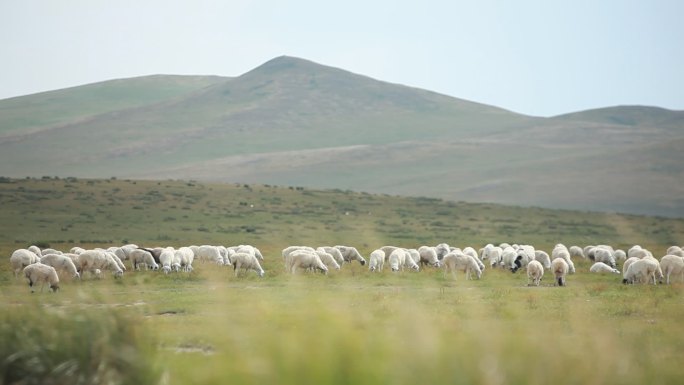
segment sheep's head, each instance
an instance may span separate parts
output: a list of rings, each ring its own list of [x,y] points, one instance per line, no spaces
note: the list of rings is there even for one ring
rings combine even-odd
[[[435,261],[432,265],[434,267],[439,268],[440,266],[440,261],[439,260]]]
[[[366,264],[366,263],[365,259],[361,258],[359,261],[362,266]]]
[[[369,269],[369,271],[373,272],[376,271],[376,267],[374,266],[370,266]]]
[[[59,284],[55,283],[50,285],[50,290],[51,288],[52,292],[57,292],[59,289]]]
[[[417,264],[413,264],[415,265],[411,266],[412,269],[418,271],[420,270],[420,268]]]
[[[260,277],[263,277],[265,273],[264,270],[260,270],[258,273],[259,278]]]
[[[390,269],[394,272],[395,272],[399,270],[398,267],[394,267],[394,266]]]

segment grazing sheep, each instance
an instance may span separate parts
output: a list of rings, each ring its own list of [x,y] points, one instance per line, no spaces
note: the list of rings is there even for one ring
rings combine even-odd
[[[517,257],[517,253],[515,249],[511,246],[507,246],[503,251],[501,257],[501,267],[505,268],[506,269],[511,269],[516,266],[515,265],[515,261]]]
[[[46,248],[41,250],[41,257],[50,254],[63,254],[63,252],[52,248]]]
[[[71,254],[79,254],[87,250],[81,247],[75,246],[71,248],[70,251]]]
[[[536,260],[528,262],[527,268],[528,286],[530,286],[530,279],[533,285],[539,286],[544,273],[544,269],[543,264]]]
[[[358,260],[361,265],[365,265],[366,261],[361,255],[355,247],[344,246],[340,245],[333,246],[338,249],[346,262],[350,262],[354,260]]]
[[[616,266],[615,256],[613,255],[614,251],[602,246],[598,246],[593,249],[593,260],[597,262],[602,262],[608,265],[613,268],[617,267]]]
[[[640,259],[635,257],[629,257],[631,258],[627,258],[623,263],[622,269],[623,273],[623,277],[625,275],[630,265]]]
[[[657,284],[656,279],[656,273],[660,268],[658,261],[653,258],[642,258],[644,259],[639,259],[630,264],[623,274],[623,284],[646,283],[652,282],[655,286]]]
[[[251,245],[240,245],[232,249],[236,252],[239,253],[246,253],[254,255],[255,257],[261,261],[265,260],[262,254],[259,249]]]
[[[70,257],[65,255],[59,254],[47,254],[40,258],[40,263],[54,267],[56,271],[57,270],[63,273],[68,275],[72,278],[76,279],[80,279],[80,275],[78,272],[74,263]]]
[[[425,265],[431,265],[435,267],[440,267],[440,262],[437,253],[436,248],[428,246],[422,246],[418,248],[420,260],[420,264]]]
[[[12,254],[10,258],[10,263],[14,272],[14,276],[17,277],[18,275],[26,266],[40,262],[40,257],[35,253],[27,249],[16,249]]]
[[[565,246],[561,245],[556,245],[553,250],[551,258],[554,260],[557,258],[562,258],[568,264],[569,270],[568,269],[569,274],[573,274],[576,272],[574,264],[570,256],[569,252]]]
[[[384,265],[385,259],[385,252],[381,249],[377,249],[370,253],[369,260],[369,271],[373,272],[378,271],[382,271]]]
[[[175,258],[173,259],[178,259],[180,267],[184,272],[189,272],[193,271],[192,264],[194,260],[194,253],[191,248],[187,247],[181,247],[175,251]]]
[[[411,253],[408,249],[404,249],[404,261],[403,265],[404,267],[418,271],[420,270],[420,268],[418,264],[411,254]]]
[[[501,247],[489,244],[484,247],[482,256],[482,260],[489,260],[490,267],[493,268],[500,265],[503,251]]]
[[[46,282],[50,288],[55,293],[59,288],[59,279],[56,270],[51,266],[40,263],[27,265],[23,270],[24,276],[28,279],[32,294],[34,291],[34,284],[41,282],[41,293]]]
[[[412,249],[407,249],[408,254],[414,262],[418,265],[421,263],[420,254],[417,249],[411,248]]]
[[[159,258],[162,271],[167,275],[172,269],[172,265],[174,261],[175,251],[172,247],[167,247],[161,253]]]
[[[101,250],[103,251],[116,262],[119,267],[122,271],[126,271],[126,268],[124,264],[120,258],[115,253],[105,250]]]
[[[586,259],[586,257],[582,248],[578,246],[574,245],[568,249],[571,258],[579,258]]]
[[[114,277],[121,277],[123,274],[123,270],[118,265],[115,260],[102,251],[98,250],[87,250],[79,255],[78,260],[79,264],[77,267],[82,276],[85,271],[89,271],[92,275],[99,276],[95,270],[112,270]]]
[[[264,277],[264,271],[259,263],[258,257],[254,254],[241,252],[235,252],[231,257],[231,262],[235,272],[235,276],[237,277],[241,269],[248,270],[253,270],[257,273],[259,277]]]
[[[327,253],[333,256],[338,265],[342,265],[345,262],[340,250],[334,247],[328,246],[322,246],[322,249]]]
[[[593,273],[609,273],[620,274],[620,271],[613,267],[603,262],[596,262],[590,267],[589,271]]]
[[[215,263],[219,265],[224,265],[226,262],[220,252],[218,247],[209,245],[203,245],[198,247],[197,252],[195,252],[195,257],[202,262],[207,261]]]
[[[519,246],[515,253],[516,253],[511,265],[505,267],[510,267],[511,272],[515,273],[519,269],[527,266],[530,260],[533,260],[535,256],[535,251],[533,247],[529,246]]]
[[[326,252],[324,248],[322,247],[318,247],[315,252],[321,260],[329,269],[332,268],[336,270],[340,270],[340,265],[330,253]]]
[[[645,257],[650,255],[650,256],[654,255],[648,250],[643,248],[639,245],[633,245],[627,252],[627,257],[635,257],[641,259]]]
[[[435,250],[437,254],[438,260],[442,260],[444,256],[451,252],[451,249],[449,245],[445,243],[439,243],[435,248]]]
[[[473,257],[478,264],[478,266],[482,272],[483,270],[484,272],[485,266],[482,261],[481,261],[477,252],[474,248],[467,246],[469,247],[466,247],[462,250],[463,254],[469,255]]]
[[[39,247],[35,245],[32,245],[27,248],[27,249],[32,252],[38,256],[38,258],[42,257],[42,252],[40,248]]]
[[[282,255],[284,260],[285,266],[287,271],[290,271],[291,267],[291,254],[296,251],[306,251],[311,253],[315,253],[315,249],[311,247],[305,246],[290,246],[282,250]]]
[[[147,268],[146,269],[150,268],[156,271],[159,267],[157,263],[149,250],[141,248],[134,250],[130,252],[129,257],[133,270],[140,270],[140,266],[143,265]]]
[[[472,279],[472,273],[476,273],[477,279],[481,279],[481,271],[477,262],[472,256],[463,254],[463,253],[456,251],[452,251],[443,257],[441,264],[444,268],[446,273],[450,272],[455,280],[456,278],[456,271],[460,270],[464,272],[467,280]]]
[[[306,250],[296,250],[291,252],[286,260],[288,264],[287,269],[291,274],[295,274],[298,268],[309,270],[307,269],[320,270],[322,274],[327,274],[328,270],[327,266],[323,263],[318,255],[314,252]]]
[[[620,249],[616,249],[618,250],[615,250],[614,257],[616,261],[616,263],[625,261],[627,258],[625,251]]]
[[[684,258],[684,250],[679,246],[672,246],[668,248],[666,252],[666,255],[675,255]]]
[[[564,258],[558,257],[553,260],[551,266],[551,270],[553,271],[555,279],[559,287],[560,286],[566,286],[565,278],[568,273],[569,269],[569,265]]]
[[[660,266],[666,279],[666,284],[670,284],[670,275],[678,276],[680,282],[684,281],[684,258],[677,255],[669,254],[662,257],[660,262]]]
[[[389,256],[392,252],[401,247],[393,246],[383,246],[378,249],[382,250],[385,254],[385,256]]]
[[[544,251],[540,250],[535,250],[535,255],[534,260],[535,260],[541,263],[545,269],[550,269],[551,265],[551,260],[549,254]]]
[[[388,263],[392,271],[396,272],[397,271],[402,270],[405,262],[406,257],[406,253],[405,249],[397,248],[388,256]]]

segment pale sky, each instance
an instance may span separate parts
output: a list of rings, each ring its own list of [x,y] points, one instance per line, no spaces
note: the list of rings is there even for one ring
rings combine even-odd
[[[531,115],[546,116],[615,105],[640,104],[684,111],[684,0],[568,0],[388,1],[358,0],[334,1],[297,0],[231,1],[192,0],[184,1],[154,0],[1,0],[0,5],[0,99],[113,79],[155,74],[191,74],[237,76],[279,55],[295,56],[389,82],[418,87]]]

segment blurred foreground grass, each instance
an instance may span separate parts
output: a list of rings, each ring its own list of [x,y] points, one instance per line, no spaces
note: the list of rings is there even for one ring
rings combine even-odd
[[[423,383],[534,384],[563,383],[668,384],[679,383],[684,370],[677,364],[684,346],[680,323],[684,315],[683,284],[653,287],[620,285],[618,276],[597,276],[586,273],[586,264],[581,263],[565,288],[552,287],[549,276],[544,287],[527,287],[524,275],[488,270],[481,281],[465,281],[462,275],[455,281],[434,268],[416,273],[366,275],[361,265],[346,266],[346,270],[328,276],[272,274],[261,280],[252,275],[235,278],[229,268],[200,264],[192,275],[163,275],[156,272],[130,272],[122,279],[66,283],[60,294],[30,294],[24,282],[10,280],[3,286],[1,311],[10,318],[25,320],[24,328],[59,330],[57,343],[69,346],[66,354],[92,349],[87,340],[100,341],[78,321],[82,314],[93,314],[105,342],[123,335],[121,319],[132,326],[137,337],[129,345],[142,350],[123,354],[135,363],[142,356],[152,375],[161,367],[160,383],[179,384],[260,384],[267,383],[290,384],[408,384]],[[61,313],[60,321],[41,316],[47,313]],[[277,270],[276,261],[270,261],[269,270]],[[120,383],[143,383],[134,378]],[[115,343],[111,350],[121,351]]]

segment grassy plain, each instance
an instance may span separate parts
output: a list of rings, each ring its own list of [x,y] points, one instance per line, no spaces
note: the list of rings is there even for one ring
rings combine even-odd
[[[83,327],[83,317],[103,326],[101,341],[85,327],[83,334],[99,342],[123,339],[127,344],[92,343],[96,350],[79,338],[57,339],[61,332],[41,337],[52,350],[88,350],[98,357],[135,357],[150,369],[146,375],[130,369],[131,359],[106,360],[132,373],[130,377],[107,377],[115,382],[136,383],[142,378],[170,384],[263,383],[415,384],[423,383],[526,384],[568,383],[679,384],[684,372],[678,364],[684,344],[679,325],[684,314],[683,283],[654,287],[621,285],[617,276],[588,275],[588,262],[580,261],[566,288],[553,287],[548,274],[539,288],[527,287],[524,275],[488,269],[481,280],[467,281],[459,274],[456,280],[433,268],[417,272],[370,274],[366,268],[354,263],[326,276],[309,274],[291,276],[283,272],[279,250],[290,244],[350,244],[365,254],[386,243],[413,247],[445,241],[460,247],[507,241],[532,244],[547,251],[557,242],[580,245],[606,243],[622,248],[638,243],[661,255],[667,246],[682,243],[684,220],[461,203],[422,198],[405,198],[340,191],[324,191],[256,185],[215,185],[175,181],[74,180],[32,179],[0,182],[0,248],[7,258],[14,249],[37,243],[65,250],[74,245],[103,246],[132,242],[145,246],[252,243],[264,252],[266,276],[260,280],[253,273],[235,277],[231,269],[196,262],[194,273],[165,275],[153,271],[126,272],[123,279],[64,281],[59,294],[30,294],[25,281],[13,278],[7,262],[0,265],[0,305],[4,326],[18,322],[42,330],[70,328],[64,320],[74,319],[74,328]],[[2,330],[3,347],[29,348],[5,337],[12,331]],[[6,356],[0,369],[8,371]]]

